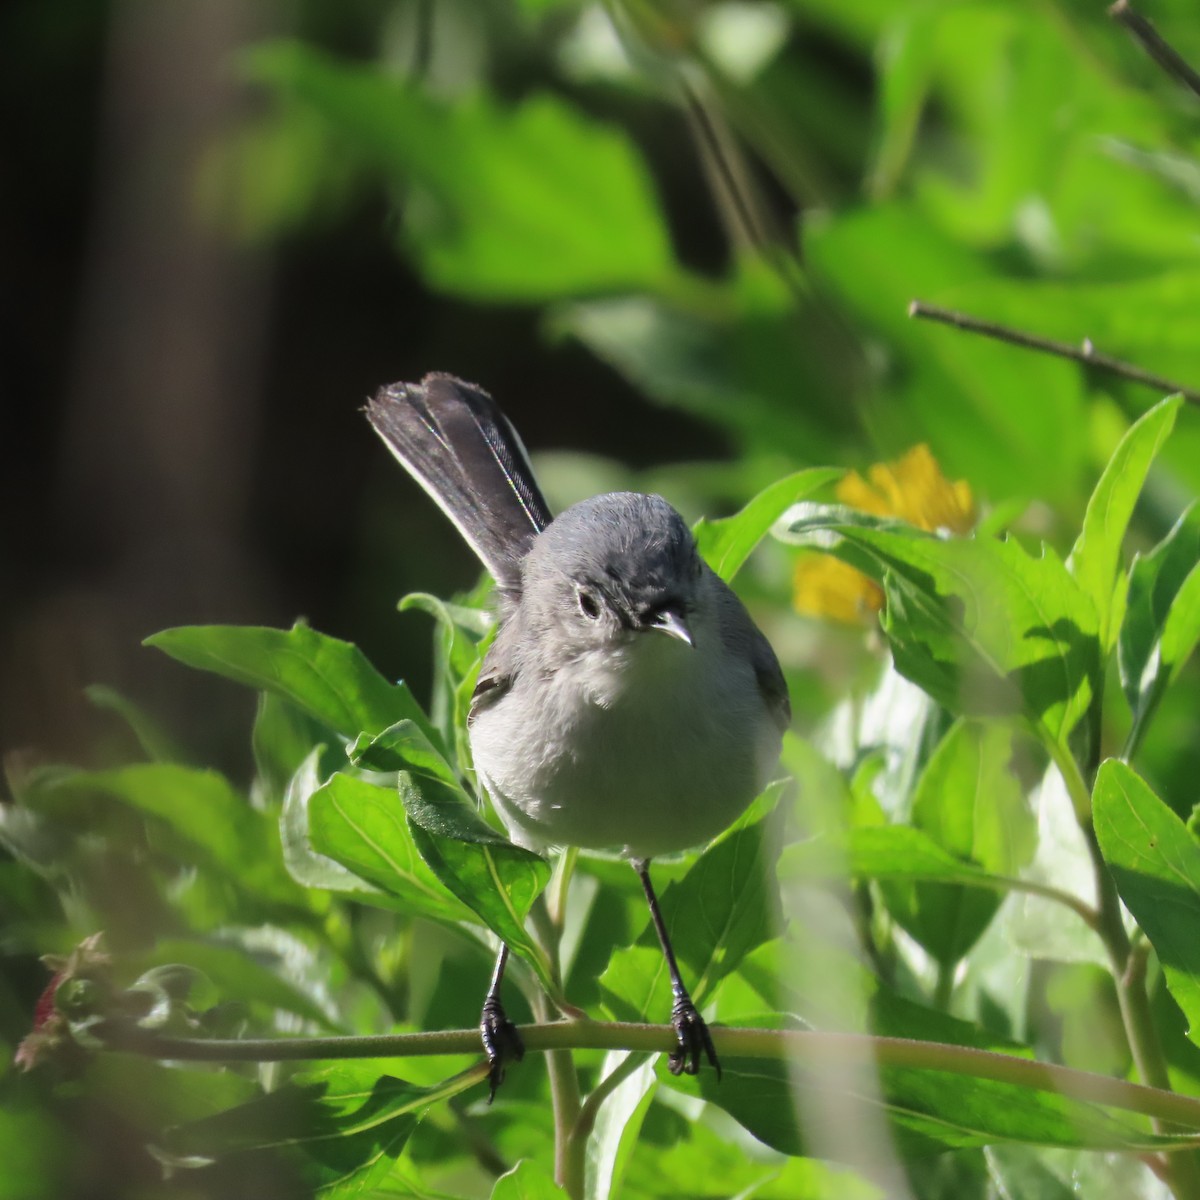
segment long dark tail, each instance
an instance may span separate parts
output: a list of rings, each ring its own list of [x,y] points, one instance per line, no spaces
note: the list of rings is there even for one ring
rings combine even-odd
[[[367,418],[393,454],[443,510],[477,554],[502,589],[515,593],[520,587],[519,563],[535,537],[552,519],[517,433],[490,396],[478,387],[443,373],[428,374],[420,384],[398,383],[382,388],[366,406]]]

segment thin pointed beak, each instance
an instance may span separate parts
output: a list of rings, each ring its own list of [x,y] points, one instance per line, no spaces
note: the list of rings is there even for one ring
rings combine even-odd
[[[645,625],[645,629],[660,631],[685,643],[690,647],[694,647],[694,640],[682,615],[678,612],[669,608],[664,608],[655,614]]]

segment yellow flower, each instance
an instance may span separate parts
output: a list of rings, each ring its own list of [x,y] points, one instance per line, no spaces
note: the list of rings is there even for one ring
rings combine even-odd
[[[975,504],[969,484],[965,481],[948,482],[927,444],[917,444],[896,462],[875,464],[868,469],[868,482],[853,470],[842,479],[836,489],[837,498],[844,504],[876,515],[898,517],[929,532],[947,532],[964,535],[970,532],[976,521]]]
[[[918,444],[895,462],[875,464],[868,469],[867,480],[854,470],[845,476],[836,487],[837,499],[844,504],[875,515],[897,517],[930,532],[965,535],[973,528],[977,516],[972,492],[966,481],[949,482],[926,444]],[[867,622],[882,609],[884,596],[879,586],[856,569],[829,555],[808,553],[797,560],[793,580],[793,604],[798,613],[854,624]]]

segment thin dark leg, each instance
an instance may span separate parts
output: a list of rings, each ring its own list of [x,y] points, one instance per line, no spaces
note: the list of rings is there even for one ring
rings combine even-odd
[[[669,1068],[673,1074],[694,1074],[698,1073],[701,1050],[716,1071],[718,1080],[721,1076],[721,1068],[706,1024],[700,1015],[682,981],[676,960],[649,875],[649,861],[644,859],[634,859],[633,865],[640,878],[652,918],[669,971],[674,1001],[672,1009],[672,1024],[676,1032],[677,1046],[668,1059]]]
[[[483,1006],[480,1023],[481,1036],[490,1066],[489,1081],[489,1105],[494,1098],[497,1087],[503,1082],[506,1064],[510,1061],[520,1061],[524,1054],[524,1045],[516,1028],[508,1019],[500,999],[500,990],[509,953],[507,945],[502,944],[497,958],[489,988]]]

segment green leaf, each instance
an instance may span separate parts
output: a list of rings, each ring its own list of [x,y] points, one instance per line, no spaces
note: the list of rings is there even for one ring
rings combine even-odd
[[[400,798],[392,788],[382,788],[345,774],[335,774],[312,792],[307,803],[309,834],[314,851],[347,869],[353,875],[397,899],[401,910],[449,923],[471,920],[471,912],[456,900],[428,867],[415,846]]]
[[[432,776],[419,776],[402,771],[398,777],[398,785],[415,847],[435,876],[505,943],[531,966],[541,983],[552,996],[559,995],[547,955],[525,929],[524,923],[530,908],[549,880],[551,869],[546,859],[513,843],[482,820],[460,785]]]
[[[453,769],[442,754],[430,741],[421,727],[407,718],[373,736],[364,733],[347,750],[348,758],[357,766],[370,770],[389,773],[406,770],[426,778],[442,781],[452,786],[461,786]]]
[[[1116,631],[1110,629],[1113,607],[1113,596],[1125,532],[1152,462],[1173,428],[1176,416],[1183,401],[1179,395],[1161,401],[1132,425],[1106,466],[1088,504],[1081,532],[1067,560],[1067,567],[1092,601],[1097,613],[1101,647],[1108,650]]]
[[[1200,1045],[1200,882],[1200,847],[1181,820],[1127,764],[1110,758],[1100,766],[1093,794],[1093,820],[1099,845],[1119,893],[1157,953],[1169,989],[1189,1023],[1188,1037]]]
[[[92,685],[84,689],[89,702],[98,708],[115,714],[125,721],[148,758],[157,762],[179,762],[182,758],[179,748],[149,713],[114,689],[101,685]]]
[[[596,122],[553,94],[532,94],[517,104],[501,105],[480,93],[450,105],[400,81],[381,68],[344,63],[295,43],[258,47],[249,59],[249,74],[291,102],[317,111],[326,121],[340,153],[351,153],[405,188],[403,245],[433,286],[462,295],[529,302],[582,293],[671,289],[680,277],[650,178],[632,141],[617,127]]]
[[[144,641],[186,664],[279,696],[293,703],[341,736],[353,740],[364,730],[374,734],[405,718],[412,719],[437,739],[406,685],[388,683],[353,644],[321,634],[299,623],[290,630],[234,626],[191,626],[165,630]]]
[[[660,908],[678,961],[687,973],[685,980],[694,1001],[700,1005],[725,976],[731,974],[750,951],[776,936],[782,923],[775,871],[779,844],[767,820],[735,831],[713,844],[698,858],[681,881],[671,884],[660,897]],[[616,949],[600,981],[607,1009],[620,1020],[664,1019],[671,1006],[668,972],[652,923],[647,925],[636,945]]]
[[[1178,1145],[1178,1140],[1148,1133],[1139,1122],[1092,1103],[1013,1084],[931,1070],[885,1066],[879,1069],[879,1091],[861,1083],[862,1062],[856,1054],[844,1063],[809,1069],[783,1060],[723,1058],[720,1082],[712,1071],[695,1077],[673,1076],[660,1065],[659,1082],[721,1107],[764,1143],[787,1155],[833,1157],[862,1152],[857,1139],[841,1147],[828,1132],[822,1137],[820,1122],[803,1121],[798,1113],[854,1111],[858,1125],[869,1128],[875,1118],[887,1119],[899,1150],[907,1157],[1007,1142],[1055,1146],[1135,1150]],[[794,1018],[773,1015],[753,1024],[786,1029],[795,1025]]]
[[[1164,539],[1146,555],[1137,557],[1131,567],[1125,615],[1118,640],[1118,657],[1122,686],[1134,716],[1134,746],[1165,692],[1193,650],[1200,635],[1200,504],[1192,503]]]
[[[401,612],[416,610],[429,614],[437,622],[433,697],[428,710],[436,726],[442,732],[445,745],[455,749],[460,762],[470,762],[466,726],[479,667],[495,623],[493,615],[486,607],[447,603],[436,597],[419,592],[403,597],[398,606]],[[491,581],[485,578],[471,594],[482,604],[491,593]]]
[[[257,774],[255,785],[262,799],[282,802],[296,774],[316,747],[331,740],[327,729],[293,704],[270,692],[260,692],[252,736],[252,744]]]
[[[768,486],[733,516],[715,520],[701,519],[693,528],[701,555],[712,569],[726,582],[731,581],[774,523],[791,505],[804,499],[841,476],[841,470],[814,468],[792,474]]]
[[[659,1089],[650,1057],[636,1056],[641,1060],[605,1099],[588,1136],[586,1149],[585,1200],[605,1200],[625,1194],[624,1176],[630,1158],[636,1148],[646,1115]],[[623,1052],[609,1052],[604,1058],[599,1075],[602,1079],[623,1066],[630,1056]]]
[[[1022,713],[1062,742],[1089,707],[1100,686],[1100,654],[1095,608],[1050,548],[1033,558],[1014,540],[939,538],[897,521],[874,517],[844,507],[800,504],[782,519],[774,531],[783,540],[824,550],[865,572],[883,585],[888,602],[883,622],[897,669],[951,711],[972,717]]]
[[[302,905],[305,897],[283,870],[278,837],[272,817],[251,807],[221,774],[173,764],[138,764],[105,772],[80,772],[67,775],[53,784],[53,790],[76,796],[99,792],[153,818],[189,848],[189,852],[214,871],[230,878],[242,891],[268,902]]]
[[[340,863],[316,850],[311,839],[309,809],[311,797],[321,787],[325,777],[320,770],[320,761],[323,747],[314,748],[292,777],[285,791],[280,816],[280,832],[284,865],[294,880],[305,888],[332,891],[354,895],[368,903],[384,895]]]
[[[490,1200],[567,1200],[568,1194],[554,1182],[553,1178],[533,1161],[524,1159],[497,1180],[490,1194]]]
[[[387,1063],[373,1062],[342,1062],[296,1076],[281,1088],[231,1110],[168,1130],[160,1157],[173,1164],[194,1166],[234,1156],[238,1162],[273,1150],[296,1180],[324,1200],[361,1195],[388,1176],[395,1159],[417,1125],[421,1113],[432,1104],[447,1099],[479,1081],[480,1071],[475,1068],[432,1088],[420,1088],[385,1072]]]
[[[1012,874],[1029,860],[1034,847],[1035,831],[1021,786],[1010,770],[1013,738],[1009,729],[999,723],[958,722],[946,735],[929,761],[917,785],[913,804],[912,823],[952,856],[972,862],[994,875]],[[919,881],[911,884],[891,883],[882,890],[889,910],[898,922],[939,962],[948,967],[964,957],[988,926],[1004,898],[1002,893],[948,884]]]

